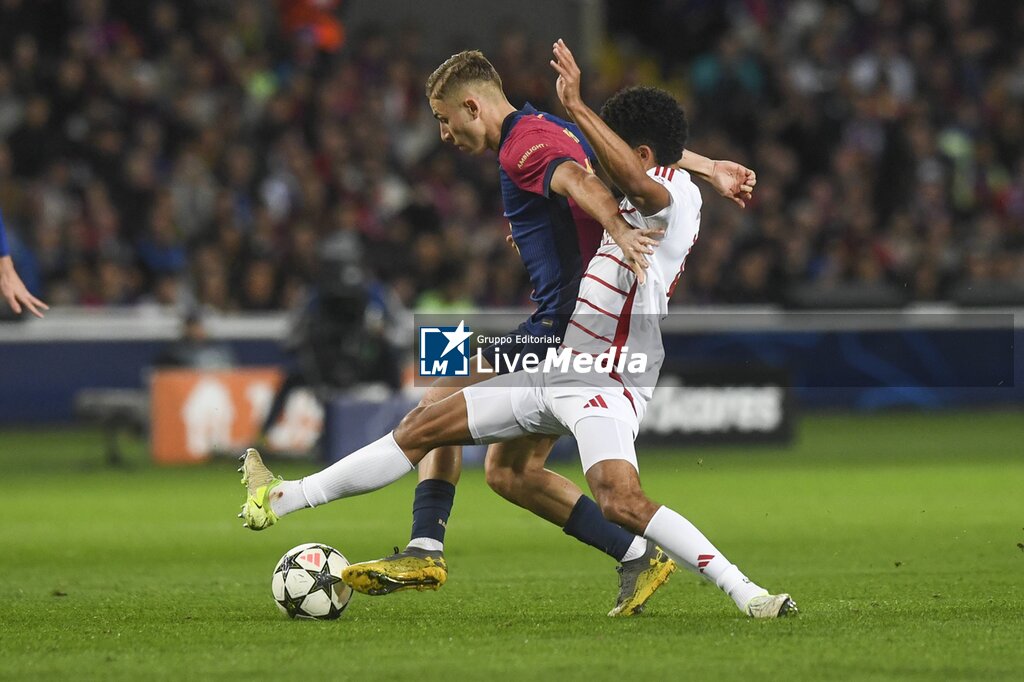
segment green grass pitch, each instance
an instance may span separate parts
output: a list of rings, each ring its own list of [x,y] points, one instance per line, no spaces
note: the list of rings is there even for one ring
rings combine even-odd
[[[0,679],[509,679],[895,679],[1020,679],[1024,672],[1024,417],[1008,413],[805,417],[793,448],[710,449],[640,452],[642,478],[650,495],[688,516],[740,567],[769,589],[791,591],[803,612],[795,619],[759,623],[743,618],[719,591],[681,569],[638,618],[608,619],[617,585],[613,561],[490,493],[478,469],[464,474],[448,534],[449,583],[439,592],[355,598],[343,618],[333,622],[291,622],[279,614],[270,597],[270,572],[283,551],[306,540],[330,543],[355,561],[378,557],[407,540],[413,477],[377,493],[298,513],[262,534],[243,530],[235,516],[243,496],[232,461],[179,470],[148,467],[140,445],[124,471],[101,467],[101,435],[88,431],[0,431],[2,516],[0,527]],[[564,463],[556,468],[580,482],[578,464]],[[280,471],[293,476],[310,468],[291,463]]]

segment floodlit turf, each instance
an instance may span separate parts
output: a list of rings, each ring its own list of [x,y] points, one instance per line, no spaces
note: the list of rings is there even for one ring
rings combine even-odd
[[[0,528],[0,679],[152,679],[588,679],[1020,679],[1024,663],[1024,421],[1018,414],[963,414],[807,417],[794,449],[702,450],[641,453],[642,477],[651,496],[685,514],[758,582],[793,594],[803,612],[798,618],[772,622],[747,621],[718,590],[681,571],[654,597],[643,617],[607,619],[617,586],[612,561],[490,493],[479,470],[465,474],[449,529],[450,582],[439,592],[355,598],[343,619],[333,622],[292,622],[280,616],[270,597],[270,573],[281,552],[305,540],[331,543],[353,560],[376,558],[407,539],[413,477],[384,491],[297,514],[261,534],[243,530],[235,516],[243,495],[231,462],[188,469],[152,469],[136,451],[131,469],[103,469],[100,436],[89,431],[0,432],[3,508]],[[557,468],[579,481],[578,466],[564,463]],[[281,471],[293,475],[303,470],[292,464]]]

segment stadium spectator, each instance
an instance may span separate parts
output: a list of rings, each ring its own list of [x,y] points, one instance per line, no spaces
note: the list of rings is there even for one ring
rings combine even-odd
[[[210,370],[231,368],[237,364],[234,352],[227,344],[211,340],[200,313],[191,310],[183,320],[181,337],[162,351],[154,361],[154,366],[169,368],[190,368]]]
[[[303,300],[311,252],[335,231],[357,232],[376,276],[409,304],[468,298],[474,306],[519,305],[529,300],[529,285],[507,247],[491,159],[466,158],[441,147],[419,89],[436,55],[422,55],[415,27],[346,33],[337,13],[343,2],[126,2],[0,2],[0,200],[20,246],[19,267],[34,263],[43,297],[60,304],[119,305],[171,299],[223,311],[278,308]],[[1016,38],[1024,32],[1024,14],[1011,3],[837,3],[815,0],[727,3],[651,3],[642,11],[626,0],[608,0],[610,39],[587,100],[600,101],[622,86],[650,79],[677,91],[691,113],[694,146],[715,157],[740,159],[758,171],[760,182],[751,210],[737,217],[720,202],[707,202],[704,223],[716,225],[716,236],[697,244],[699,268],[673,299],[680,304],[783,302],[798,284],[898,287],[919,300],[947,300],[983,279],[998,288],[1024,281],[1024,52]],[[525,26],[510,26],[493,50],[515,98],[557,110],[543,48]],[[447,275],[450,263],[488,262],[481,272],[466,272],[460,286]],[[637,51],[637,34],[654,52]]]

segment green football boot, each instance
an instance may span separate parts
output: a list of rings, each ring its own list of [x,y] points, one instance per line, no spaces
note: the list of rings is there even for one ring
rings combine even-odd
[[[271,509],[269,497],[271,490],[282,482],[281,477],[275,477],[263,462],[259,453],[255,448],[250,448],[239,458],[242,463],[238,470],[242,475],[241,483],[247,490],[246,500],[238,517],[244,520],[243,526],[255,531],[262,530],[276,523],[278,518]]]

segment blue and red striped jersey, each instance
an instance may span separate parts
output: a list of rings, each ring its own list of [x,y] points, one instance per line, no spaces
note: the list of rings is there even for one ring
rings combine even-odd
[[[550,191],[551,176],[561,163],[572,160],[591,171],[597,162],[594,152],[576,125],[526,104],[523,108],[509,115],[504,121],[499,149],[499,168],[504,211],[534,289],[531,298],[539,305],[531,319],[570,314],[573,310],[583,270],[599,246],[603,233],[602,226],[571,200]]]

